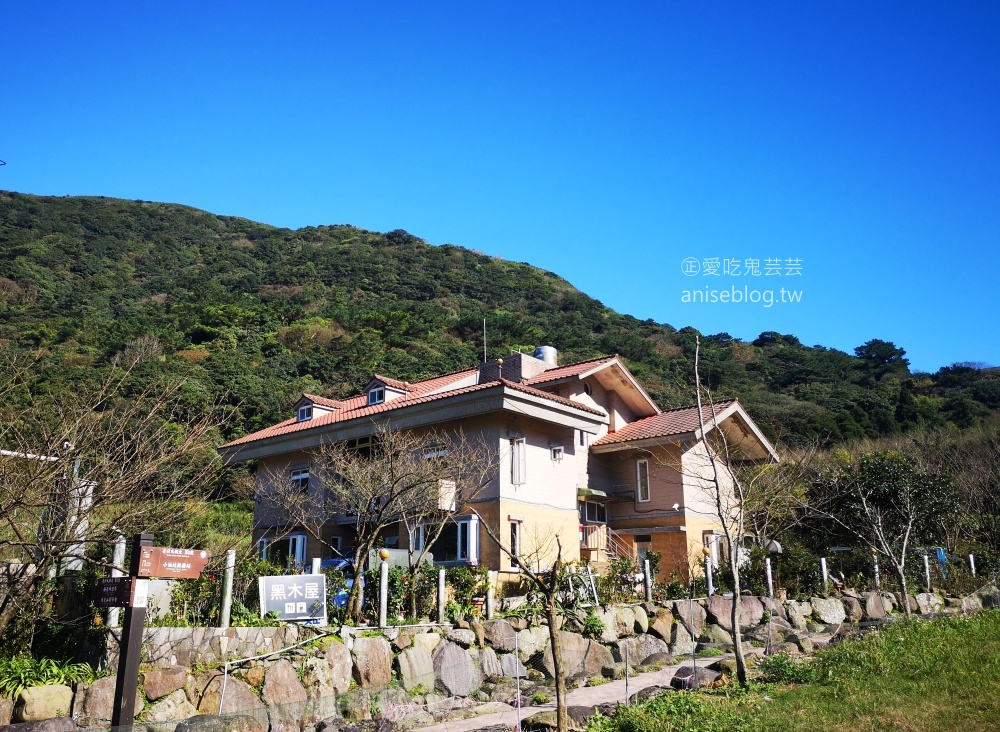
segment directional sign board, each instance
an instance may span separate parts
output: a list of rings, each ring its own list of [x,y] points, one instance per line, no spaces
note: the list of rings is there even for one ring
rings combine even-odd
[[[152,577],[166,579],[183,579],[199,577],[211,556],[209,552],[202,550],[142,546],[139,564],[138,577]]]
[[[98,607],[106,608],[127,606],[131,597],[132,583],[132,577],[117,577],[115,578],[103,578],[95,580],[92,596],[94,604]]]
[[[280,620],[304,622],[311,624],[326,624],[326,594],[325,575],[293,575],[259,578],[260,607],[262,617],[269,612],[277,613]]]
[[[143,608],[147,606],[149,580],[130,577],[98,578],[93,587],[92,599],[96,606],[105,608],[118,607],[130,607]]]

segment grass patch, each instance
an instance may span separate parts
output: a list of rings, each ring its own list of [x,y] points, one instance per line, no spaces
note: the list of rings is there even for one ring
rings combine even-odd
[[[849,640],[818,652],[813,660],[797,660],[782,656],[769,657],[759,666],[757,684],[746,690],[728,688],[709,693],[669,693],[634,707],[619,709],[613,718],[592,721],[589,732],[664,732],[693,730],[766,731],[822,730],[829,732],[886,729],[914,732],[933,729],[994,730],[1000,715],[1000,611],[988,611],[969,618],[945,618],[928,621],[900,621],[858,640]]]

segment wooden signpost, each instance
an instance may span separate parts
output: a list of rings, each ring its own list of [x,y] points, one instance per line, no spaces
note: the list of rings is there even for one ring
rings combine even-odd
[[[198,577],[211,557],[210,553],[200,550],[177,549],[153,546],[153,534],[138,534],[133,538],[129,576],[97,579],[93,589],[93,602],[99,607],[126,607],[119,646],[119,658],[111,727],[131,726],[134,721],[144,623],[148,598],[149,578],[177,579]]]

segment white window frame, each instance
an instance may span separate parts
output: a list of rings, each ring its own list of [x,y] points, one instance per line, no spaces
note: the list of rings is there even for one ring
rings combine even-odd
[[[381,386],[370,388],[367,397],[367,404],[370,406],[380,404],[385,401],[385,387]]]
[[[329,542],[335,556],[339,556],[342,548],[342,536],[331,536]]]
[[[298,489],[300,493],[305,493],[309,491],[310,477],[310,472],[309,468],[296,468],[290,470],[289,477],[290,485],[292,489]]]
[[[299,407],[297,417],[297,421],[307,421],[312,419],[313,415],[313,404],[307,404]]]
[[[579,446],[583,447],[587,447],[588,441],[588,433],[583,430],[579,430]]]
[[[581,518],[588,524],[607,524],[607,507],[602,503],[591,501],[583,501],[581,504],[583,509]],[[604,514],[602,518],[599,514]]]
[[[478,565],[480,560],[479,553],[480,534],[479,517],[474,515],[453,517],[452,519],[457,526],[456,537],[456,560],[439,561],[435,556],[435,564],[458,565],[463,564]],[[418,528],[420,534],[416,538],[420,543],[419,548],[423,548],[423,543],[426,539],[422,524]]]
[[[511,438],[511,481],[512,485],[522,485],[526,483],[526,441],[524,437]]]
[[[557,462],[561,462],[564,456],[564,450],[563,446],[559,445],[555,445],[550,447],[552,461]]]
[[[258,541],[258,550],[262,559],[270,559],[272,547],[277,543],[287,541],[289,550],[287,555],[299,566],[304,566],[307,546],[307,534],[304,532],[293,532],[280,537],[268,536],[261,537]]]
[[[636,472],[637,482],[636,497],[638,502],[643,503],[651,501],[649,462],[647,459],[641,459],[636,461]],[[643,489],[645,489],[645,497],[643,497]]]
[[[423,455],[424,459],[433,459],[447,456],[449,452],[448,447],[442,443],[434,442],[423,449]]]
[[[521,521],[510,521],[510,553],[512,556],[512,563],[515,567],[520,565],[521,543]]]

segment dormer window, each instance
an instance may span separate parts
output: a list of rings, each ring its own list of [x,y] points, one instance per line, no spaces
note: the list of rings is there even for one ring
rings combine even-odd
[[[306,404],[301,406],[300,406],[298,410],[297,421],[307,421],[312,419],[313,415],[313,404]]]
[[[369,390],[367,397],[367,403],[369,406],[383,403],[385,400],[385,387],[381,386],[375,386]]]

